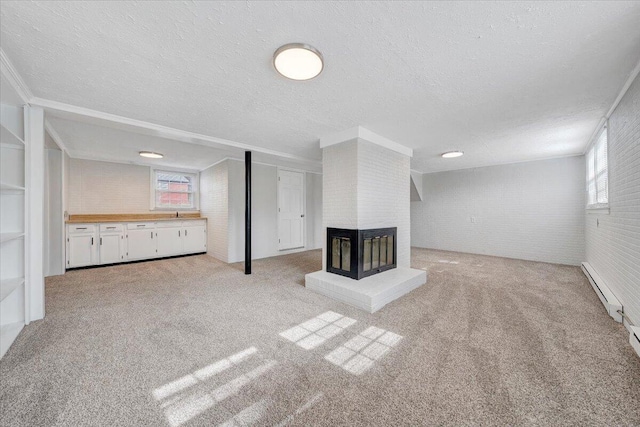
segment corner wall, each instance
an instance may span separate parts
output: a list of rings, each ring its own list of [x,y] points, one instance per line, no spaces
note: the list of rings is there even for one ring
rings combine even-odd
[[[608,149],[609,191],[609,214],[598,214],[586,213],[586,259],[624,306],[624,311],[636,326],[640,325],[640,76],[636,78],[609,119]]]
[[[207,218],[207,254],[228,263],[228,163],[225,161],[207,169],[200,174],[200,190],[201,216]]]
[[[563,158],[427,174],[423,175],[423,189],[424,201],[411,203],[412,246],[572,265],[578,265],[584,260],[585,163],[584,156]]]
[[[322,236],[326,235],[326,227],[354,229],[365,229],[391,227],[397,227],[397,266],[402,267],[410,267],[411,222],[410,217],[410,157],[364,140],[356,139],[323,148],[323,219]],[[323,238],[323,270],[326,270],[326,243]]]
[[[229,159],[201,172],[201,215],[208,217],[208,254],[225,262],[231,263],[244,261],[244,241],[245,237],[244,222],[245,207],[244,180],[244,162],[233,159]],[[306,196],[305,215],[306,222],[305,233],[305,248],[282,251],[278,249],[277,185],[277,166],[253,163],[252,171],[252,259],[257,259],[314,249],[321,247],[322,195],[322,176],[311,173],[305,173]]]

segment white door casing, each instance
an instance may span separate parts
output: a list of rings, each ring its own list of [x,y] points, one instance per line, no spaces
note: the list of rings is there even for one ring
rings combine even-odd
[[[305,205],[304,178],[304,173],[280,169],[278,169],[278,226],[279,250],[284,250],[304,247],[305,214],[304,209]]]

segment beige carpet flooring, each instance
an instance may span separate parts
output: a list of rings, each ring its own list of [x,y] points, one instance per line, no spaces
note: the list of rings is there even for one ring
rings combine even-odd
[[[5,426],[107,426],[286,425],[308,426],[475,425],[640,426],[640,361],[628,343],[628,333],[608,316],[579,268],[458,253],[412,249],[412,266],[429,270],[428,283],[372,315],[304,289],[303,275],[321,268],[320,250],[255,261],[252,276],[244,276],[241,265],[226,265],[205,255],[75,271],[46,280],[46,319],[27,326],[0,363],[0,425]]]

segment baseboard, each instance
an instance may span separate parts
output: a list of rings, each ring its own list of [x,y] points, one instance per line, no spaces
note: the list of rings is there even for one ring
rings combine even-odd
[[[610,316],[617,322],[622,323],[623,321],[623,317],[621,313],[623,309],[622,305],[619,301],[607,286],[603,280],[588,262],[583,262],[581,265],[582,270]]]

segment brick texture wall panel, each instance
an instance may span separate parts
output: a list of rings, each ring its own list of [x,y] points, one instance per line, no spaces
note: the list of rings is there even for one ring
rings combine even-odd
[[[200,192],[201,215],[208,219],[207,254],[225,262],[228,262],[228,193],[229,189],[228,176],[228,160],[202,171],[200,177]]]
[[[77,159],[70,159],[69,164],[68,203],[68,210],[70,214],[132,213],[150,213],[150,167]]]
[[[640,325],[640,78],[637,77],[609,119],[608,151],[609,171],[609,214],[586,213],[586,259],[592,266],[623,305],[625,312],[635,325]]]
[[[410,158],[366,141],[354,140],[323,148],[323,230],[322,234],[323,244],[323,269],[326,269],[326,227],[332,227],[354,229],[363,229],[389,227],[398,227],[398,266],[410,267]]]
[[[583,156],[427,174],[423,176],[424,201],[411,203],[412,245],[420,247],[573,265],[579,265],[584,256],[585,161]]]

